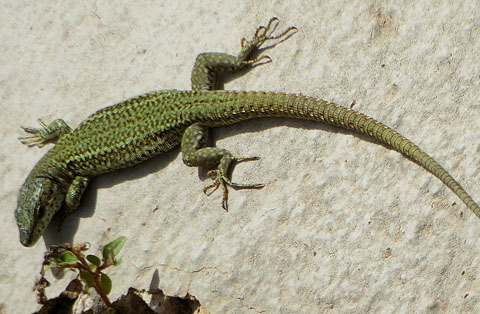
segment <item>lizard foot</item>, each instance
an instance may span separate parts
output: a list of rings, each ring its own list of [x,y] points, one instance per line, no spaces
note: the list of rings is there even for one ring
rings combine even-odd
[[[63,134],[70,132],[72,130],[62,119],[57,119],[52,122],[47,126],[40,118],[37,121],[41,127],[40,128],[26,127],[21,127],[26,133],[33,134],[30,136],[26,136],[18,138],[22,144],[30,146],[35,146],[42,147],[47,141],[52,140],[57,138]]]
[[[263,45],[266,41],[271,40],[278,40],[281,42],[287,39],[291,36],[296,33],[298,29],[293,26],[288,27],[285,31],[277,35],[273,35],[279,23],[279,19],[277,17],[273,17],[266,26],[259,26],[256,30],[254,37],[250,40],[246,40],[246,38],[241,38],[241,50],[239,55],[239,59],[243,59],[247,62],[253,67],[271,62],[271,58],[265,55],[255,59],[251,60],[247,60],[248,56],[256,49]],[[270,48],[269,46],[264,49]]]
[[[219,169],[212,170],[208,171],[207,175],[214,178],[214,183],[204,188],[203,192],[209,196],[221,186],[223,191],[222,206],[225,210],[228,210],[228,186],[232,187],[236,189],[256,189],[261,188],[265,186],[265,184],[242,184],[233,182],[226,176],[226,172],[223,168],[219,167]],[[260,159],[258,157],[248,157],[244,158],[235,158],[236,163],[237,162],[252,161]]]

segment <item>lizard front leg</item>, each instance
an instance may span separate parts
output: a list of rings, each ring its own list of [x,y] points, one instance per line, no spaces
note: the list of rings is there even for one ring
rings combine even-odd
[[[83,194],[90,180],[86,177],[77,176],[69,186],[67,190],[65,201],[65,207],[64,205],[65,214],[70,214],[76,210],[79,206],[82,194]]]
[[[42,120],[38,119],[37,122],[40,124],[41,128],[25,127],[21,127],[25,132],[33,135],[29,136],[26,136],[18,138],[21,142],[23,144],[30,146],[36,145],[42,147],[47,141],[56,139],[61,136],[72,131],[72,129],[65,121],[61,119],[57,119],[53,121],[47,126]]]

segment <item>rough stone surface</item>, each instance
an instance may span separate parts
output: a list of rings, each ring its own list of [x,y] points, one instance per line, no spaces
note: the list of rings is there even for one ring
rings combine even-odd
[[[190,89],[189,76],[196,55],[204,51],[238,52],[241,37],[251,36],[257,26],[277,15],[281,20],[280,28],[295,24],[300,32],[267,53],[274,61],[224,85],[227,89],[282,91],[320,97],[361,111],[400,131],[434,157],[480,202],[479,144],[480,98],[480,11],[475,1],[323,1],[320,5],[310,1],[144,1],[140,2],[30,1],[4,0],[0,5],[0,134],[0,205],[1,210],[0,263],[0,308],[7,313],[29,313],[38,309],[32,289],[46,246],[67,241],[90,242],[94,250],[121,235],[129,238],[121,254],[124,263],[109,272],[113,281],[112,300],[125,293],[129,287],[162,289],[167,295],[192,295],[212,313],[353,313],[475,313],[480,309],[480,246],[480,222],[440,181],[404,157],[363,136],[329,126],[286,119],[261,119],[214,131],[216,143],[240,156],[259,155],[262,160],[238,165],[233,178],[240,182],[266,182],[266,187],[260,190],[230,192],[230,211],[221,210],[221,192],[207,197],[200,192],[210,182],[203,172],[183,165],[178,150],[130,169],[98,177],[86,191],[80,210],[65,221],[61,234],[52,227],[33,249],[20,246],[14,215],[18,190],[33,166],[51,146],[30,149],[16,141],[23,134],[19,125],[35,125],[37,117],[47,121],[62,117],[74,127],[95,110],[141,93],[158,89]],[[47,290],[53,297],[59,294],[71,278],[64,277]]]

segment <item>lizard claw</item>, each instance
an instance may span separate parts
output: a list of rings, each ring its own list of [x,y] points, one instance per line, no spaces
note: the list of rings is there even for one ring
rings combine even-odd
[[[226,185],[226,181],[230,181],[226,178],[219,174],[221,172],[218,170],[210,170],[207,174],[208,176],[215,177],[214,183],[204,188],[203,192],[207,195],[209,196],[210,195],[217,190],[220,185],[222,186],[223,193],[222,204],[222,208],[228,211],[228,190]]]
[[[254,39],[252,41],[258,40],[259,46],[268,40],[272,40],[279,39],[283,38],[282,41],[286,39],[298,31],[297,27],[292,26],[288,27],[285,31],[277,35],[273,35],[273,33],[276,29],[279,24],[279,20],[277,17],[273,17],[266,26],[262,26],[258,27],[255,33]]]
[[[248,62],[249,62],[251,67],[254,67],[270,63],[272,62],[272,60],[269,56],[265,55],[262,55],[262,56],[253,60],[249,60]]]

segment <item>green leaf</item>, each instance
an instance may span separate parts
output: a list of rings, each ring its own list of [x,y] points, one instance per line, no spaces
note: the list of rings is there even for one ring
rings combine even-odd
[[[68,264],[75,264],[79,261],[77,257],[70,251],[65,251],[60,257],[60,259],[63,263]]]
[[[117,266],[121,264],[121,259],[114,259],[113,264],[115,266]]]
[[[98,267],[99,266],[101,265],[101,259],[94,255],[89,255],[86,257],[88,261]]]
[[[114,258],[119,253],[125,242],[127,238],[122,236],[111,242],[105,245],[103,249],[103,257],[106,261],[108,259],[110,254],[110,249],[112,252]]]
[[[111,291],[112,287],[112,282],[108,275],[107,275],[103,273],[101,275],[100,282],[102,290],[104,291],[107,296]]]
[[[80,270],[80,276],[81,280],[85,282],[88,286],[92,286],[93,284],[93,278],[94,280],[93,274],[84,270]]]
[[[45,273],[54,266],[54,263],[50,263],[52,262],[48,263],[47,263],[43,265],[43,272]]]

